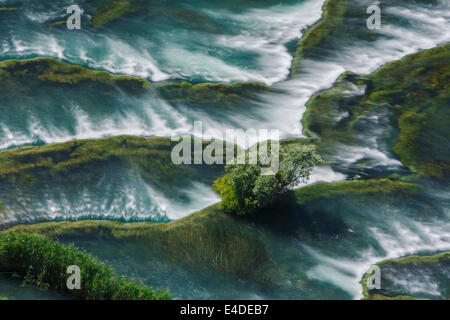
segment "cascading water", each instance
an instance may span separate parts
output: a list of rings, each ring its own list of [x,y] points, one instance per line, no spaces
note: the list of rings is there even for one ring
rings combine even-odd
[[[430,4],[420,1],[394,1],[382,4],[382,12],[387,18],[375,37],[365,26],[366,16],[345,21],[351,33],[337,34],[331,50],[301,61],[301,72],[289,78],[293,46],[303,32],[320,18],[323,1],[304,1],[269,1],[257,9],[245,2],[239,7],[208,1],[174,1],[166,8],[149,8],[134,19],[123,17],[98,31],[88,26],[79,32],[69,32],[59,25],[51,24],[65,17],[64,7],[54,1],[0,1],[0,6],[19,6],[20,10],[0,11],[0,61],[45,56],[95,69],[145,78],[150,81],[183,80],[194,82],[216,82],[259,81],[276,89],[235,103],[229,109],[215,103],[192,107],[183,102],[169,101],[155,92],[133,95],[117,88],[104,93],[97,87],[84,88],[81,95],[76,89],[45,84],[22,95],[6,95],[0,102],[0,149],[126,134],[141,136],[168,136],[192,133],[194,120],[202,120],[204,128],[278,128],[283,138],[302,136],[301,120],[308,100],[317,92],[331,87],[340,74],[347,71],[365,75],[387,63],[419,50],[450,42],[450,10],[442,0]],[[397,258],[406,255],[450,250],[449,197],[442,186],[430,185],[428,194],[407,204],[395,203],[381,204],[375,201],[362,202],[354,199],[338,201],[332,205],[319,204],[313,209],[319,214],[303,226],[300,220],[294,236],[264,233],[280,273],[278,286],[265,290],[233,279],[219,278],[213,273],[200,276],[191,270],[184,270],[167,262],[142,256],[139,245],[131,249],[106,241],[97,242],[76,240],[78,245],[97,255],[126,276],[141,278],[153,286],[169,287],[178,298],[295,298],[300,299],[361,298],[359,281],[372,263],[388,258]],[[41,187],[39,191],[15,190],[16,199],[0,199],[8,210],[0,226],[41,221],[84,219],[117,219],[125,221],[166,221],[180,218],[220,200],[210,187],[195,180],[188,186],[182,186],[170,195],[143,180],[131,170],[102,170],[93,184],[84,186],[61,186],[60,192],[54,193],[56,183]],[[333,166],[317,168],[310,182],[343,180],[350,175],[348,168],[361,159],[369,159],[376,170],[393,173],[404,169],[386,145],[377,137],[391,129],[383,113],[367,115],[366,130],[358,132],[357,145],[339,145],[337,153],[331,157]],[[349,5],[363,12],[373,1],[352,0]],[[442,294],[432,285],[419,289],[434,298]],[[362,94],[366,88],[354,87],[346,94],[356,96]],[[80,6],[89,9],[101,1],[79,1]],[[159,9],[166,10],[166,15],[158,16]],[[310,232],[308,226],[323,226]],[[90,17],[85,16],[83,22],[88,24]]]

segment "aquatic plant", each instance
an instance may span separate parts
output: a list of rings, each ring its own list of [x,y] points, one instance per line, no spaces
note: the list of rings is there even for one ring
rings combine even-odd
[[[271,263],[270,256],[266,250],[265,244],[258,231],[252,226],[222,212],[217,204],[203,210],[171,223],[127,223],[107,221],[52,222],[30,225],[20,225],[4,231],[6,233],[38,233],[56,239],[61,239],[65,237],[76,238],[98,237],[126,242],[138,242],[142,244],[148,243],[151,250],[157,250],[159,254],[171,260],[175,263],[200,268],[212,268],[220,272],[234,275],[240,278],[267,285],[271,281],[268,273]]]
[[[140,95],[153,92],[164,97],[166,101],[176,103],[209,105],[213,104],[222,107],[233,105],[238,101],[248,98],[258,99],[258,93],[276,91],[259,82],[238,82],[230,84],[218,83],[201,83],[193,84],[185,81],[181,82],[177,81],[157,83],[150,82],[142,78],[122,75],[112,75],[105,71],[93,70],[81,66],[59,61],[51,58],[32,58],[20,60],[6,60],[0,62],[0,92],[6,95],[10,92],[16,91],[29,90],[44,84],[73,88],[77,86],[81,89],[94,86],[101,91],[110,91],[117,87],[132,95]]]
[[[170,299],[168,292],[160,290],[155,290],[124,279],[115,275],[113,269],[71,246],[64,246],[57,242],[36,234],[14,233],[1,233],[0,238],[0,270],[17,273],[41,287],[55,289],[76,299],[95,299],[144,300]],[[71,290],[67,289],[67,266],[76,265],[81,269],[81,288]]]

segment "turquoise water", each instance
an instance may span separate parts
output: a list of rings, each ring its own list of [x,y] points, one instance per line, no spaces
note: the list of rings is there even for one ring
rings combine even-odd
[[[34,88],[26,87],[0,98],[0,149],[126,134],[144,136],[170,136],[174,134],[192,133],[194,120],[202,120],[205,130],[209,128],[278,128],[283,137],[302,137],[301,120],[307,100],[315,93],[330,87],[342,72],[370,73],[380,66],[410,53],[450,42],[450,10],[443,1],[382,1],[383,25],[377,33],[367,30],[365,10],[372,0],[351,0],[350,5],[355,13],[333,40],[328,50],[323,48],[301,63],[301,72],[293,78],[288,78],[294,46],[304,30],[320,18],[322,1],[222,1],[163,1],[158,6],[145,1],[144,9],[129,16],[122,17],[99,29],[93,28],[88,24],[98,5],[109,1],[77,1],[84,11],[81,31],[69,31],[62,25],[51,25],[64,17],[67,4],[61,1],[0,1],[0,6],[18,6],[17,10],[0,11],[0,60],[29,58],[43,56],[110,72],[141,77],[151,81],[186,80],[193,82],[213,82],[260,81],[278,90],[235,102],[225,108],[218,104],[198,105],[169,101],[153,92],[134,96],[117,88],[106,91],[95,85],[77,87],[46,85]],[[283,219],[271,222],[273,231],[261,225],[277,266],[278,287],[262,288],[228,277],[174,265],[151,252],[143,254],[140,244],[124,246],[96,239],[77,240],[77,244],[110,263],[122,274],[155,286],[167,287],[179,298],[252,298],[353,299],[361,296],[359,280],[371,264],[385,258],[450,249],[449,200],[448,187],[429,184],[423,199],[409,199],[402,203],[382,203],[369,199],[337,200],[332,203],[319,203],[307,211],[297,207],[295,212],[281,214]],[[66,180],[48,181],[37,190],[0,184],[0,200],[10,212],[0,226],[43,221],[103,218],[130,221],[146,220],[164,222],[180,218],[218,201],[210,186],[199,181],[170,191],[150,184],[130,169],[112,166],[95,169],[95,178],[74,184]],[[391,151],[397,132],[386,113],[380,111],[369,115],[361,128],[356,145],[338,145],[329,157],[330,165],[315,169],[312,181],[334,181],[407,172]],[[21,293],[22,289],[11,289],[19,297],[46,297],[40,292]],[[358,162],[369,160],[370,165],[363,175],[356,168]],[[1,280],[0,289],[20,286]],[[358,95],[364,88],[355,88],[349,95]]]
[[[448,299],[450,284],[450,276],[449,274],[450,268],[448,260],[439,263],[427,264],[412,264],[400,265],[390,264],[382,268],[382,275],[381,280],[384,284],[383,292],[387,293],[391,296],[402,294],[406,294],[423,299]]]
[[[55,300],[53,299],[62,300],[66,300],[66,297],[55,292],[51,290],[47,290],[39,288],[29,283],[24,283],[22,279],[14,277],[8,274],[0,274],[0,297],[6,298],[9,300]]]
[[[172,79],[226,81],[249,80],[239,77],[253,65],[258,72],[264,73],[280,60],[287,59],[280,78],[274,87],[278,92],[260,94],[254,99],[242,99],[225,108],[218,104],[196,105],[179,102],[171,102],[151,91],[142,95],[132,95],[117,88],[105,89],[97,85],[63,86],[47,84],[37,88],[16,86],[21,94],[8,94],[0,101],[0,148],[4,149],[26,145],[39,145],[76,139],[95,138],[124,134],[144,136],[168,136],[192,132],[194,121],[201,120],[205,131],[210,128],[221,129],[275,128],[280,130],[282,137],[301,137],[301,119],[306,101],[317,91],[330,87],[341,73],[347,70],[359,73],[370,72],[385,63],[417,50],[434,46],[449,40],[450,13],[440,1],[392,2],[382,4],[386,17],[382,28],[375,36],[365,25],[367,1],[350,1],[354,16],[343,24],[353,31],[354,37],[346,29],[336,35],[331,53],[321,50],[316,57],[301,62],[302,73],[292,79],[285,80],[292,58],[289,49],[293,40],[300,38],[302,29],[314,23],[321,15],[319,1],[295,1],[282,4],[266,2],[255,8],[249,3],[241,7],[235,4],[228,8],[217,3],[203,4],[196,9],[183,2],[170,2],[171,6],[181,10],[167,12],[183,12],[187,7],[223,27],[212,32],[208,28],[200,31],[185,20],[182,24],[169,13],[153,21],[140,15],[121,18],[100,30],[94,30],[89,25],[89,16],[94,10],[94,2],[80,4],[86,11],[81,31],[69,31],[62,27],[49,28],[49,23],[64,17],[64,7],[53,1],[31,1],[24,3],[16,11],[0,11],[4,23],[0,25],[3,49],[0,59],[48,56],[91,67],[104,69],[121,74],[129,65],[125,58],[137,64],[140,60],[139,55],[132,52],[122,52],[122,46],[108,46],[96,38],[118,41],[139,51],[147,50],[146,61],[152,61]],[[209,190],[201,200],[196,199],[190,187],[186,191],[189,205],[183,210],[183,203],[176,204],[173,210],[164,208],[172,197],[157,189],[149,197],[143,188],[121,182],[114,185],[102,184],[55,196],[50,187],[39,192],[16,190],[26,204],[32,203],[35,209],[31,215],[28,209],[18,210],[19,204],[7,204],[14,216],[9,218],[13,223],[51,218],[56,219],[72,218],[107,217],[129,220],[154,217],[159,222],[164,215],[170,219],[177,218],[218,200],[207,185],[201,185],[194,189]],[[401,164],[390,151],[396,134],[389,117],[381,112],[369,115],[356,145],[337,145],[334,154],[328,156],[333,168],[318,168],[311,181],[332,181],[358,177],[357,162],[369,160],[373,169],[369,176],[403,171]],[[230,45],[234,42],[226,37],[245,38],[246,46],[239,45],[237,50],[254,52],[261,64],[255,63],[253,55],[241,54],[239,60],[227,54],[219,54],[220,61],[208,66],[203,58],[197,59],[181,54],[175,56],[185,62],[184,74],[190,73],[188,64],[194,61],[200,67],[210,67],[203,73],[196,71],[190,75],[206,74],[200,79],[169,71],[172,62],[156,62],[172,57],[152,49],[151,41],[162,38],[167,48],[185,47],[190,52],[206,52],[209,45],[215,53],[225,49],[219,43]],[[223,64],[233,65],[235,72],[229,79],[214,79],[215,68]],[[103,206],[102,202],[119,197],[134,207],[131,211],[125,204]],[[124,179],[106,171],[101,173],[110,184],[114,184],[114,179]],[[80,60],[82,49],[90,53],[91,59]],[[137,76],[146,76],[132,68],[125,73]],[[266,52],[283,52],[275,56],[266,56]],[[2,5],[13,5],[20,2],[4,1]],[[351,94],[357,95],[362,88],[356,88]],[[138,35],[146,40],[131,40]],[[107,68],[113,62],[117,69]],[[85,202],[92,203],[90,208],[85,207]],[[195,19],[194,25],[204,20]],[[138,185],[140,179],[131,179]],[[124,58],[116,61],[116,55]],[[182,35],[175,31],[184,30]],[[76,43],[77,38],[85,40]]]
[[[325,202],[318,201],[306,207],[298,207],[274,209],[268,215],[253,222],[260,231],[274,260],[274,264],[270,273],[272,285],[259,286],[230,276],[220,275],[202,266],[190,267],[174,262],[147,244],[117,242],[98,238],[62,238],[63,242],[71,243],[92,253],[115,268],[119,273],[150,286],[168,288],[173,296],[178,299],[350,299],[362,297],[359,281],[372,264],[388,258],[402,257],[413,254],[426,254],[450,249],[450,238],[448,231],[450,227],[448,192],[443,194],[439,185],[428,185],[429,194],[418,197],[401,197],[394,199],[387,196],[337,197]],[[397,279],[415,278],[415,273],[405,273]],[[382,286],[388,290],[391,286],[387,274]],[[435,291],[426,292],[426,286],[421,292],[439,298]]]
[[[245,81],[254,80],[270,84],[282,80],[287,76],[291,58],[287,51],[285,44],[300,37],[301,29],[315,22],[320,16],[321,1],[267,1],[260,2],[256,7],[244,2],[198,1],[164,1],[155,4],[150,1],[144,1],[143,8],[131,17],[120,18],[105,26],[98,31],[89,26],[90,17],[96,10],[96,6],[109,1],[77,1],[78,5],[85,10],[81,32],[68,32],[64,25],[48,29],[52,22],[65,18],[65,3],[50,1],[27,1],[22,4],[22,9],[15,12],[2,13],[2,28],[8,36],[2,41],[3,51],[2,55],[6,58],[41,56],[49,56],[98,69],[104,69],[114,73],[123,73],[147,78],[156,81],[178,78],[196,81],[217,81],[224,82],[240,80]],[[14,5],[18,1],[8,1],[4,4]]]

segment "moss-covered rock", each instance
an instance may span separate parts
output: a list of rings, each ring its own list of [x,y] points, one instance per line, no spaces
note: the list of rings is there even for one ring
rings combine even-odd
[[[121,75],[112,75],[104,71],[92,70],[82,66],[75,65],[49,58],[34,58],[22,60],[7,60],[0,62],[0,92],[7,97],[12,92],[20,93],[24,90],[31,90],[45,84],[61,87],[73,87],[78,86],[80,90],[90,90],[95,89],[103,93],[112,92],[116,87],[133,95],[139,95],[153,92],[162,95],[168,102],[201,105],[214,105],[221,106],[234,105],[237,101],[248,98],[257,99],[257,94],[273,90],[259,82],[240,82],[229,84],[217,83],[213,84],[207,83],[194,84],[187,82],[168,82],[155,84],[141,78]]]
[[[231,105],[242,99],[257,99],[257,94],[272,91],[274,90],[258,82],[238,82],[231,84],[204,83],[194,84],[187,82],[169,82],[158,85],[158,92],[168,101],[175,103],[184,103],[217,104],[225,106]]]
[[[359,125],[369,114],[386,110],[394,119],[398,119],[399,136],[393,149],[404,165],[420,175],[444,178],[450,173],[450,150],[448,140],[448,136],[450,120],[450,100],[449,87],[450,65],[442,62],[450,59],[450,46],[449,44],[407,56],[400,60],[387,64],[372,74],[365,76],[357,76],[347,72],[339,78],[333,88],[317,94],[310,99],[307,104],[307,110],[302,120],[305,135],[320,137],[322,147],[326,148],[330,145],[338,142],[348,144],[354,144],[356,140],[356,133],[364,129],[364,125]]]
[[[408,292],[408,287],[404,287],[397,288],[394,281],[393,284],[391,277],[397,278],[399,276],[410,276],[410,278],[405,279],[396,279],[400,281],[404,280],[406,282],[410,279],[421,281],[419,278],[425,274],[428,278],[423,281],[428,282],[432,280],[436,282],[444,299],[449,299],[450,291],[450,283],[447,272],[450,266],[450,252],[443,252],[438,254],[429,256],[408,256],[397,259],[387,259],[375,264],[380,268],[381,278],[381,289],[369,289],[367,286],[367,281],[371,273],[369,272],[365,274],[360,282],[363,288],[363,293],[364,299],[375,300],[401,300],[422,299],[426,297],[416,297]]]
[[[310,57],[314,54],[314,50],[321,46],[326,45],[327,41],[337,33],[338,26],[344,23],[344,16],[347,10],[347,7],[349,0],[326,0],[322,8],[322,17],[318,22],[309,29],[305,31],[302,38],[299,42],[294,54],[293,60],[290,73],[291,76],[295,76],[299,71],[300,67],[300,63],[302,59]]]
[[[41,181],[61,176],[68,184],[70,179],[76,182],[77,172],[86,172],[98,165],[106,165],[110,163],[121,163],[126,167],[137,171],[145,179],[157,185],[161,183],[184,184],[196,178],[210,185],[214,179],[223,172],[223,165],[175,165],[171,160],[172,149],[177,142],[171,142],[171,138],[146,138],[130,136],[117,136],[103,139],[79,140],[43,146],[30,146],[7,150],[0,152],[0,181],[29,186],[35,186]]]
[[[64,85],[72,85],[84,82],[96,82],[108,85],[116,85],[124,89],[128,87],[136,89],[146,88],[152,85],[148,82],[139,78],[127,76],[115,76],[103,71],[91,70],[84,67],[63,62],[50,58],[33,58],[22,60],[7,60],[0,62],[0,84],[6,87],[2,90],[7,90],[7,85],[14,80],[24,82],[23,85],[39,82],[49,82]]]
[[[382,178],[380,179],[356,180],[338,182],[336,183],[327,183],[323,182],[314,184],[310,186],[295,190],[295,194],[298,204],[304,205],[311,201],[322,200],[328,199],[334,197],[355,196],[368,196],[372,195],[380,197],[395,194],[411,195],[419,191],[418,185],[410,182],[397,181],[386,178]]]

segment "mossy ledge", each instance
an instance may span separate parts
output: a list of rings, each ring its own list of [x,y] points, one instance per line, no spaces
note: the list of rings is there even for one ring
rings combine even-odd
[[[367,195],[386,196],[390,196],[393,194],[398,194],[409,195],[419,193],[419,186],[415,183],[392,180],[388,178],[376,178],[378,179],[356,180],[352,180],[333,183],[321,182],[302,188],[294,190],[295,195],[297,200],[297,204],[304,205],[311,201],[338,196],[349,196],[361,194]]]
[[[142,0],[115,0],[113,1],[109,1],[98,8],[96,13],[93,17],[91,21],[91,26],[94,28],[100,28],[106,25],[119,17],[134,13],[140,10],[141,8],[140,4],[142,3]]]
[[[396,259],[387,259],[376,263],[375,265],[381,268],[385,266],[400,265],[410,265],[433,264],[441,263],[443,262],[450,263],[450,252],[443,252],[438,254],[427,256],[408,256]],[[363,299],[366,300],[414,300],[419,298],[409,295],[403,295],[390,296],[376,292],[375,290],[369,290],[367,286],[367,281],[371,273],[366,273],[361,280],[360,283],[363,289]]]
[[[21,60],[17,59],[5,60],[0,62],[0,83],[5,85],[14,78],[20,79],[35,80],[42,82],[49,82],[61,84],[75,84],[87,81],[97,82],[108,85],[115,85],[126,88],[128,86],[140,89],[141,88],[151,87],[151,83],[143,79],[135,77],[118,75],[112,75],[104,71],[92,70],[82,66],[70,64],[66,62],[62,62],[52,58],[40,57],[35,58]]]
[[[306,135],[319,137],[324,148],[337,142],[351,144],[356,140],[356,127],[360,120],[365,120],[368,114],[382,110],[386,110],[398,121],[399,135],[392,150],[399,156],[402,163],[414,172],[420,175],[444,179],[450,172],[450,152],[448,138],[450,119],[450,95],[449,91],[450,75],[450,65],[441,63],[450,59],[450,44],[445,45],[406,56],[400,60],[387,64],[370,75],[358,76],[347,72],[340,77],[332,88],[315,95],[306,103],[307,109],[302,120],[303,128]],[[339,114],[348,114],[348,116],[339,118]]]
[[[0,271],[5,272],[14,272],[44,288],[54,289],[75,299],[96,300],[158,300],[171,298],[167,292],[160,290],[156,291],[152,289],[133,282],[128,282],[123,278],[115,275],[113,269],[98,261],[89,255],[70,246],[65,246],[57,242],[36,234],[16,233],[0,233]],[[73,290],[68,289],[66,283],[68,276],[66,272],[67,266],[76,265],[81,269],[81,289]]]
[[[122,75],[113,75],[105,71],[91,69],[81,66],[59,61],[52,58],[38,57],[24,60],[6,60],[0,62],[0,92],[9,90],[10,86],[14,87],[27,85],[33,87],[37,86],[42,83],[55,84],[60,86],[91,85],[101,85],[109,87],[117,87],[131,94],[138,95],[153,92],[162,95],[168,102],[191,102],[203,104],[218,103],[224,103],[242,98],[256,99],[258,93],[269,92],[274,90],[261,83],[257,82],[238,82],[229,84],[221,83],[200,83],[194,84],[186,81],[182,82],[177,81],[158,83],[153,83],[138,77]]]
[[[124,135],[99,139],[78,140],[42,146],[29,146],[0,151],[0,182],[6,182],[28,186],[33,186],[46,179],[58,177],[62,177],[67,181],[73,173],[80,170],[87,173],[96,165],[117,162],[122,163],[126,167],[137,171],[146,180],[157,185],[162,182],[175,185],[187,183],[196,178],[205,183],[211,184],[213,180],[223,173],[223,165],[175,165],[171,160],[171,153],[173,146],[178,142],[172,142],[170,138],[151,137],[147,138]]]
[[[3,6],[1,7],[0,8],[0,12],[15,11],[19,10],[22,7],[18,6]]]
[[[349,0],[326,0],[322,7],[322,16],[320,20],[310,28],[304,32],[303,36],[300,40],[294,54],[293,60],[290,72],[291,77],[295,76],[299,71],[301,60],[308,57],[308,49],[318,46],[320,43],[326,41],[327,38],[332,36],[335,28],[342,22],[342,18],[346,11],[347,5]]]
[[[271,265],[271,260],[259,231],[250,225],[229,215],[222,213],[217,204],[184,218],[167,224],[163,223],[127,223],[108,221],[53,222],[30,225],[20,225],[4,231],[6,234],[13,233],[33,233],[56,239],[68,236],[72,239],[78,237],[99,237],[121,241],[148,243],[153,250],[157,250],[166,257],[172,259],[174,263],[190,265],[196,267],[211,267],[217,271],[265,285],[271,283],[268,271]]]

